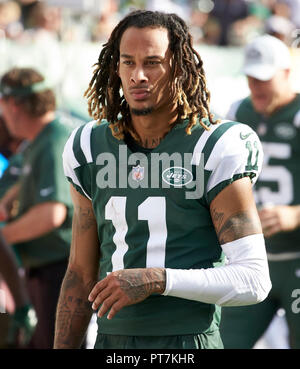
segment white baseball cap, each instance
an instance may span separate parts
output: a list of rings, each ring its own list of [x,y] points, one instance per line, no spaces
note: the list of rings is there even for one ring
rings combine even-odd
[[[291,35],[293,31],[295,28],[294,24],[287,18],[282,16],[276,15],[272,15],[266,20],[265,25],[265,30],[267,34],[277,33],[282,35],[285,36]]]
[[[262,81],[270,80],[278,70],[285,69],[290,69],[291,65],[291,57],[289,49],[282,41],[275,37],[270,35],[264,35],[256,38],[246,46],[245,53],[244,64],[242,70],[244,74]]]

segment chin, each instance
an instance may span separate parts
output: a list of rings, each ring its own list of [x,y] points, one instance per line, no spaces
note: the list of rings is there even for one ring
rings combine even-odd
[[[269,104],[265,103],[260,101],[259,103],[254,101],[253,100],[253,105],[255,110],[259,113],[263,114],[267,112],[268,110]]]
[[[131,113],[132,115],[141,116],[145,116],[151,114],[154,110],[154,108],[152,107],[146,107],[142,108],[131,108]]]

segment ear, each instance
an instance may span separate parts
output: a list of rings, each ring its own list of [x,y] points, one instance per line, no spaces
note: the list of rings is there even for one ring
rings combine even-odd
[[[289,79],[291,74],[291,69],[285,69],[284,71],[287,79]]]

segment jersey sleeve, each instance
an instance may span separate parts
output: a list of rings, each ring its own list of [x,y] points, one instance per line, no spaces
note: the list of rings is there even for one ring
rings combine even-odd
[[[91,151],[91,135],[94,121],[77,128],[73,131],[65,145],[63,153],[63,163],[64,173],[68,180],[79,193],[91,200],[91,180],[88,168],[88,164],[93,161]]]
[[[39,164],[34,170],[33,174],[36,188],[34,202],[35,200],[35,204],[47,202],[57,202],[65,204],[66,206],[70,206],[70,198],[68,188],[65,181],[64,181],[62,164],[61,161],[61,154],[63,147],[62,143],[42,152],[39,158]]]
[[[236,180],[248,176],[254,185],[261,171],[263,159],[263,152],[261,143],[256,133],[247,125],[241,123],[228,121],[224,121],[216,125],[209,131],[205,132],[204,136],[201,143],[198,148],[204,157],[204,174],[205,172],[204,195],[207,203],[210,204],[219,192],[227,186]]]

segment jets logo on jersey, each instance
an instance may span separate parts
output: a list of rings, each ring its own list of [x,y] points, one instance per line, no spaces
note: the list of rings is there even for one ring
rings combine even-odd
[[[290,124],[288,123],[283,122],[278,124],[277,124],[274,129],[275,134],[279,137],[286,140],[290,140],[294,138],[296,136],[297,132],[296,128]]]
[[[193,177],[192,173],[188,170],[184,168],[180,167],[172,167],[164,170],[163,174],[162,172],[162,177],[163,181],[169,185],[176,187],[180,187],[188,184],[192,181]]]

